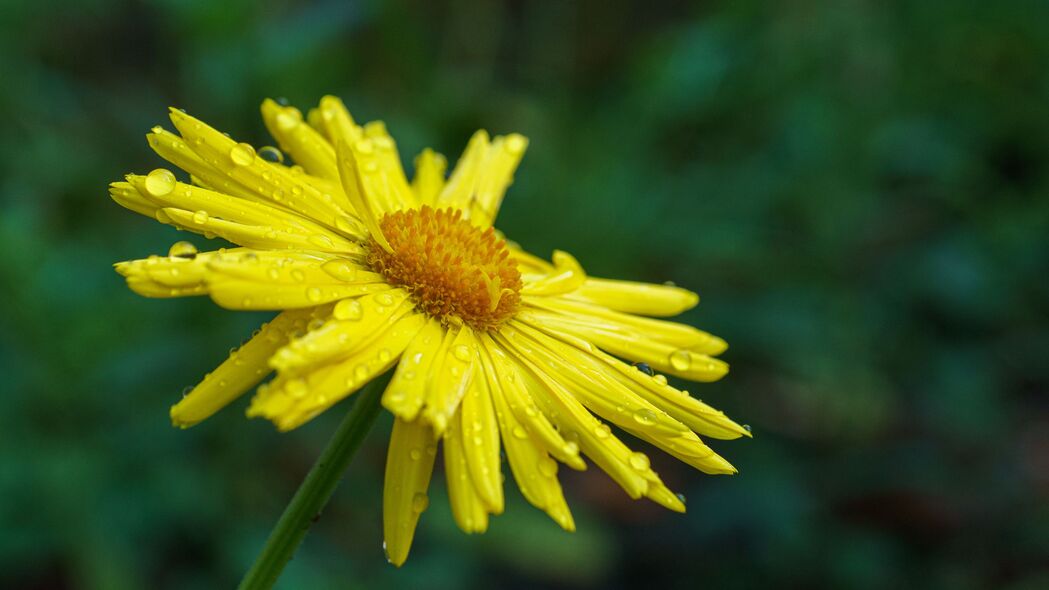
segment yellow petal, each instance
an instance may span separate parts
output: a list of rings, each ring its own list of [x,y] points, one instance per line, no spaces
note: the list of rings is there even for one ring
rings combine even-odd
[[[445,183],[444,176],[447,164],[445,157],[427,147],[415,158],[415,173],[412,183],[412,189],[415,193],[418,202],[422,205],[434,206],[437,196],[443,188]]]
[[[430,319],[408,346],[386,391],[382,401],[384,406],[395,415],[409,421],[414,421],[425,403],[440,368],[442,360],[456,334],[445,329],[438,320]]]
[[[695,381],[709,382],[718,380],[728,372],[728,365],[723,361],[689,349],[672,346],[646,337],[642,334],[623,330],[612,331],[581,321],[575,321],[532,310],[522,310],[518,316],[551,333],[566,334],[584,339],[613,354],[634,361],[647,363],[655,370]]]
[[[177,404],[172,407],[170,413],[173,424],[184,429],[209,417],[258,383],[270,372],[267,361],[271,354],[289,340],[291,333],[304,327],[310,315],[309,309],[284,312],[262,327],[251,339],[235,351]]]
[[[258,157],[250,146],[238,143],[196,119],[173,108],[169,116],[187,142],[200,158],[241,185],[252,188],[255,194],[267,200],[278,204],[336,230],[358,241],[366,236],[359,234],[355,220],[335,202],[333,195],[324,195],[311,185],[298,179],[287,169]]]
[[[488,151],[489,139],[487,132],[479,129],[471,138],[466,148],[457,163],[450,177],[436,199],[436,206],[440,208],[449,207],[462,210],[467,213],[475,192],[475,187]]]
[[[379,218],[391,209],[386,209],[381,189],[377,182],[378,165],[375,161],[375,149],[370,140],[362,139],[351,145],[340,139],[336,139],[337,162],[344,191],[372,238],[387,251],[392,251],[378,224]]]
[[[589,277],[572,297],[592,302],[620,312],[663,317],[676,315],[694,307],[699,301],[698,295],[690,291],[674,286],[615,280]]]
[[[474,370],[474,377],[461,403],[462,440],[467,464],[478,494],[490,512],[496,514],[502,513],[504,504],[500,463],[500,437],[488,381],[478,365]],[[481,362],[476,358],[475,363]]]
[[[495,374],[497,370],[487,351],[489,345],[482,340],[481,356],[508,461],[517,484],[525,498],[532,504],[547,513],[566,530],[574,532],[575,526],[556,475],[558,465],[549,455],[542,444],[530,437],[525,425],[519,420],[511,409]]]
[[[124,182],[114,182],[110,184],[109,193],[112,199],[125,208],[149,217],[154,217],[158,208],[157,205],[142,196],[130,183]]]
[[[736,473],[735,469],[725,460],[708,447],[687,427],[614,378],[614,372],[604,363],[580,349],[553,338],[521,322],[514,322],[514,327],[527,336],[536,345],[529,350],[540,365],[552,369],[551,376],[555,380],[572,387],[571,391],[588,409],[688,464],[707,473]]]
[[[436,455],[436,444],[432,431],[424,421],[408,422],[395,418],[389,445],[383,491],[383,520],[385,553],[389,562],[398,567],[404,563],[408,555],[420,515],[429,505],[427,491],[432,474]]]
[[[202,211],[210,218],[219,218],[245,225],[268,227],[296,235],[296,242],[310,244],[310,237],[324,235],[331,241],[347,248],[354,248],[353,243],[346,240],[337,233],[294,213],[268,204],[230,196],[222,193],[175,181],[173,173],[164,169],[156,169],[147,176],[129,175],[126,179],[143,197],[161,207],[173,207],[194,212]]]
[[[277,141],[281,149],[291,155],[296,163],[300,164],[310,174],[331,180],[338,181],[338,174],[333,146],[314,129],[304,122],[300,111],[293,107],[280,105],[270,99],[266,99],[261,106],[262,117],[270,133]]]
[[[537,281],[526,283],[521,291],[522,295],[542,296],[558,295],[575,291],[587,280],[586,274],[576,259],[566,252],[556,250],[553,255],[554,271],[550,274]]]
[[[718,337],[685,324],[621,313],[594,304],[562,297],[528,297],[523,299],[528,305],[559,314],[559,319],[571,323],[581,324],[606,331],[630,333],[638,337],[644,337],[677,347],[684,348],[710,355],[717,355],[727,349],[725,341]]]
[[[462,437],[462,431],[458,414],[457,413],[447,426],[443,439],[444,459],[449,498],[454,518],[461,530],[466,533],[484,532],[488,525],[488,512],[477,491],[468,468]]]
[[[433,384],[427,393],[426,406],[423,410],[423,417],[433,425],[435,433],[440,436],[456,413],[460,403],[474,375],[474,360],[476,356],[477,342],[472,330],[464,325],[457,333],[434,367],[435,371]]]
[[[313,371],[302,377],[281,375],[266,386],[260,387],[248,411],[249,417],[261,416],[272,420],[281,431],[288,431],[299,426],[358,390],[374,378],[391,368],[398,360],[402,352],[425,322],[425,317],[420,314],[412,314],[404,317],[390,328],[375,335],[356,351],[335,362]]]
[[[261,195],[231,178],[206,162],[192,150],[184,139],[157,126],[147,136],[147,142],[154,151],[164,159],[190,174],[197,184],[225,194],[260,202],[268,202],[269,198]]]
[[[364,126],[365,136],[369,138],[375,148],[379,180],[383,189],[383,194],[388,195],[391,210],[396,210],[418,207],[419,202],[409,185],[394,141],[387,131],[385,125],[380,121],[373,121]]]
[[[516,436],[522,432],[533,440],[539,447],[576,470],[585,470],[586,466],[579,454],[578,444],[566,441],[543,413],[528,390],[516,364],[505,351],[486,334],[482,334],[480,339],[486,376],[493,391],[498,388],[515,419],[522,427],[521,431],[514,430]]]
[[[412,313],[412,305],[406,301],[407,293],[400,289],[392,289],[380,293],[342,300],[334,305],[332,318],[319,327],[277,351],[270,360],[270,366],[284,374],[297,374],[308,370],[317,365],[330,362],[341,356],[353,354],[369,344],[374,335],[389,329],[403,317]]]
[[[512,134],[505,137],[497,137],[492,141],[477,181],[476,192],[471,206],[470,217],[479,227],[491,226],[497,215],[506,191],[513,181],[513,175],[528,145],[528,140],[520,134]]]

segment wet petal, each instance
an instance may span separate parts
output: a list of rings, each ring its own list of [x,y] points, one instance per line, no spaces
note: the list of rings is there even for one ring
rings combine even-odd
[[[488,525],[488,511],[475,486],[467,463],[460,420],[458,414],[449,423],[443,437],[444,459],[449,499],[455,521],[462,531],[467,533],[484,532]]]
[[[444,175],[446,170],[447,162],[444,156],[426,147],[415,159],[415,173],[412,183],[412,188],[420,205],[434,206],[437,196],[443,188],[445,183]]]
[[[420,515],[429,505],[427,492],[436,456],[436,445],[434,436],[428,425],[422,421],[408,422],[395,418],[389,445],[383,491],[383,513],[384,543],[387,559],[398,568],[407,558]]]
[[[172,407],[170,413],[173,424],[184,429],[209,417],[261,381],[270,371],[267,362],[270,355],[287,341],[292,333],[304,327],[310,315],[310,310],[297,310],[282,313],[261,328],[249,341],[230,353],[229,357],[211,373],[177,404]]]
[[[437,435],[441,435],[456,413],[460,403],[474,375],[474,360],[476,353],[476,338],[469,326],[460,328],[435,365],[434,381],[427,394],[426,404],[422,416],[432,424]]]
[[[500,464],[500,437],[488,381],[479,364],[478,351],[474,350],[474,377],[461,403],[462,440],[467,464],[473,481],[478,493],[490,512],[497,514],[502,513],[504,505]]]
[[[338,182],[338,173],[336,165],[334,148],[321,134],[304,122],[300,111],[293,107],[280,105],[270,99],[266,99],[261,106],[262,117],[270,133],[277,141],[281,149],[291,155],[295,162],[301,165],[309,174]]]
[[[588,277],[585,283],[571,297],[592,302],[620,312],[662,317],[677,315],[697,305],[699,301],[699,296],[690,291],[672,285],[662,285]]]
[[[415,420],[426,399],[427,387],[432,381],[435,367],[444,347],[446,330],[438,320],[430,319],[413,340],[405,351],[394,375],[384,394],[382,402],[385,408],[395,415],[405,420]]]

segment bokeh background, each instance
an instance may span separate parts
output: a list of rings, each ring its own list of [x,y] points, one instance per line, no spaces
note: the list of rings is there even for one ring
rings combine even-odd
[[[900,588],[1049,588],[1049,6],[1044,2],[806,0],[789,2],[424,2],[4,1],[0,3],[0,108],[0,199],[0,587],[25,589],[229,588],[240,578],[347,405],[287,435],[243,416],[246,399],[188,432],[170,428],[167,407],[267,316],[222,311],[205,299],[145,300],[127,290],[110,263],[161,252],[186,235],[122,209],[107,198],[107,182],[162,165],[142,137],[176,105],[255,145],[269,144],[257,112],[263,97],[283,97],[305,109],[327,92],[342,96],[360,120],[385,119],[406,161],[427,144],[455,159],[474,128],[527,134],[532,142],[501,215],[500,227],[535,253],[569,249],[593,275],[675,282],[701,292],[704,302],[683,318],[727,338],[733,372],[721,382],[689,389],[753,428],[754,440],[714,443],[741,471],[736,477],[706,477],[653,451],[655,466],[689,501],[684,517],[626,497],[599,469],[563,475],[580,532],[565,534],[511,489],[508,509],[483,536],[466,537],[454,527],[439,474],[408,565],[399,570],[385,564],[381,548],[381,484],[389,419],[380,422],[279,585],[283,588]]]

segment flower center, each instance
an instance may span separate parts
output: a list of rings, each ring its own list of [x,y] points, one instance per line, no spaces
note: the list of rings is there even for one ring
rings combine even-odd
[[[424,205],[421,209],[399,211],[387,214],[378,223],[392,250],[388,252],[372,239],[368,246],[368,264],[376,272],[383,274],[391,284],[401,286],[409,292],[417,308],[448,325],[465,324],[475,329],[488,330],[496,328],[515,313],[520,303],[521,276],[504,240],[496,236],[492,228],[481,230],[460,217],[461,211],[449,209],[436,210]]]

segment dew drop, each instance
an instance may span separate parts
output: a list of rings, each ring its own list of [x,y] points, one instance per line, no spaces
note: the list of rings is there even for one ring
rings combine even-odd
[[[246,166],[251,164],[254,162],[256,155],[254,148],[250,145],[246,143],[239,143],[232,147],[229,153],[229,157],[234,164],[238,166]]]
[[[422,451],[418,448],[410,449],[409,456],[413,461],[417,461],[421,459],[422,455]]]
[[[651,425],[655,423],[656,413],[650,409],[644,408],[634,412],[633,415],[634,420],[639,424],[646,426]]]
[[[357,267],[345,259],[338,258],[328,261],[321,265],[321,269],[332,277],[345,282],[352,282],[356,280],[358,272]]]
[[[363,308],[359,301],[355,299],[343,299],[336,304],[333,310],[333,317],[338,320],[348,320],[353,321],[360,320],[363,315]]]
[[[176,181],[174,174],[170,171],[165,169],[155,169],[148,174],[145,180],[145,187],[148,193],[155,197],[162,197],[169,194],[175,189]]]
[[[307,298],[312,302],[318,302],[322,297],[322,293],[319,287],[311,287],[307,289],[306,294]]]
[[[393,304],[394,300],[392,296],[388,293],[384,293],[376,296],[376,302],[380,305],[385,306],[389,306]]]
[[[379,350],[378,356],[378,360],[383,363],[387,362],[391,359],[392,355],[389,349],[384,348]]]
[[[636,368],[640,371],[650,376],[654,376],[654,372],[649,364],[644,362],[636,362],[631,365]]]
[[[366,365],[360,364],[355,367],[354,372],[354,378],[358,381],[362,381],[368,378],[369,374],[369,371]]]
[[[297,282],[303,282],[305,279],[305,273],[300,269],[293,269],[290,273],[291,277]]]
[[[203,210],[199,210],[194,213],[192,218],[194,223],[201,225],[205,224],[209,221],[209,216],[207,212]]]
[[[668,381],[666,376],[661,374],[656,374],[658,375],[653,376],[653,381],[662,386],[667,385]]]
[[[195,258],[198,252],[197,248],[191,243],[187,241],[180,241],[173,244],[168,251],[168,256],[178,258],[191,259]]]
[[[284,131],[290,131],[299,125],[302,120],[302,115],[300,111],[293,107],[288,107],[281,110],[274,119],[278,128]]]
[[[453,350],[453,354],[455,358],[461,361],[466,362],[470,361],[470,349],[465,345],[457,345]]]
[[[605,424],[601,424],[596,427],[594,432],[595,436],[599,439],[605,439],[609,437],[611,433],[610,427]]]
[[[687,350],[679,349],[670,354],[669,361],[673,368],[679,371],[685,371],[689,369],[692,363],[690,354]]]
[[[522,440],[527,438],[527,433],[525,429],[521,426],[517,426],[513,429],[512,433],[514,437]]]
[[[428,507],[429,503],[429,499],[427,495],[423,493],[416,493],[412,499],[412,510],[416,513],[421,513],[425,511]]]
[[[579,446],[577,442],[570,441],[565,444],[564,448],[564,452],[569,455],[577,455],[579,452]]]
[[[284,155],[278,148],[271,146],[263,146],[258,151],[258,155],[263,159],[267,161],[279,164],[282,164],[284,160]]]
[[[630,466],[639,471],[643,471],[648,469],[650,465],[649,459],[644,453],[638,452],[634,452],[629,459]]]

